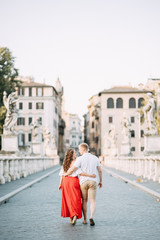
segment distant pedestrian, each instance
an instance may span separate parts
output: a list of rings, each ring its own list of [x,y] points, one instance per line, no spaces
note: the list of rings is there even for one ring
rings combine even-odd
[[[75,162],[76,157],[76,153],[74,149],[69,149],[66,153],[66,155],[61,169],[59,175],[61,176],[59,190],[62,189],[62,197],[61,216],[64,217],[70,217],[70,221],[72,225],[76,225],[76,220],[82,218],[82,208],[81,193],[78,175],[83,176],[87,176],[91,178],[93,178],[97,176],[94,174],[88,174],[82,171],[80,168],[74,172],[69,176],[65,176],[68,170],[72,167]]]
[[[67,172],[68,175],[73,174],[74,174],[74,171],[78,171],[80,169],[84,172],[91,173],[96,175],[96,178],[92,178],[88,176],[81,175],[80,178],[80,185],[82,196],[82,207],[84,218],[84,219],[83,223],[86,224],[87,222],[87,202],[89,197],[90,203],[90,225],[94,227],[95,223],[93,219],[95,213],[96,205],[96,198],[97,184],[101,189],[102,185],[102,172],[100,162],[98,158],[94,155],[93,155],[87,151],[89,151],[89,146],[85,143],[83,143],[79,145],[79,151],[82,156],[78,157],[75,162],[72,166]],[[99,175],[99,183],[98,180],[97,175]]]

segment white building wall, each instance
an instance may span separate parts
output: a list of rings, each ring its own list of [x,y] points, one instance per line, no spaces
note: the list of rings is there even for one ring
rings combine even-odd
[[[15,127],[19,133],[24,133],[25,135],[25,145],[29,145],[28,138],[28,134],[31,133],[31,127],[28,123],[29,117],[32,117],[32,122],[33,124],[34,120],[40,117],[42,118],[42,125],[40,128],[40,132],[42,135],[44,127],[47,126],[50,131],[52,136],[55,138],[56,144],[58,147],[58,123],[59,119],[58,114],[60,106],[59,105],[58,99],[56,99],[54,91],[52,86],[50,87],[40,87],[43,88],[43,96],[36,96],[36,88],[39,86],[35,87],[31,86],[33,85],[26,87],[24,87],[24,96],[19,96],[19,102],[17,103],[17,107],[19,110],[18,118],[22,117],[25,118],[25,125],[20,125]],[[43,109],[36,109],[36,103],[38,103],[39,102],[44,104]],[[29,87],[33,87],[32,88],[32,96],[29,96]],[[23,110],[19,109],[19,103],[23,103]],[[32,109],[29,109],[29,103],[32,103]],[[56,114],[55,107],[57,108],[57,112]]]
[[[138,116],[138,99],[142,97],[144,98],[146,94],[129,93],[125,93],[121,94],[111,93],[112,94],[106,93],[108,94],[102,94],[101,99],[101,131],[102,151],[102,155],[104,152],[104,148],[105,135],[107,134],[111,127],[112,124],[113,126],[114,124],[117,135],[117,143],[118,151],[120,154],[120,148],[123,137],[121,132],[122,130],[122,125],[123,113],[125,112],[127,118],[131,119],[131,117],[135,117],[135,123],[131,123],[131,129],[135,131],[135,137],[131,139],[131,147],[135,147],[135,151],[131,152],[134,156],[141,155],[142,153],[140,148],[144,146],[144,138],[140,138],[140,131],[144,129],[144,125],[140,125],[139,119]],[[109,98],[113,98],[114,100],[114,108],[107,108],[107,99]],[[123,108],[116,108],[116,102],[117,98],[122,98],[123,100]],[[129,108],[129,99],[131,98],[135,98],[136,102],[136,108]],[[113,117],[113,122],[109,124],[109,117]]]

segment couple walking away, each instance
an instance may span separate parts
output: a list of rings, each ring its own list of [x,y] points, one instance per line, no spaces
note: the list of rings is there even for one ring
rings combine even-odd
[[[70,221],[72,225],[75,225],[77,220],[78,219],[82,218],[82,210],[84,218],[83,224],[87,224],[87,202],[89,197],[90,205],[90,225],[95,226],[94,217],[96,206],[96,196],[97,186],[102,187],[102,172],[100,162],[98,158],[87,151],[90,149],[86,143],[79,144],[79,152],[81,156],[76,159],[76,153],[74,149],[69,149],[66,154],[62,167],[59,174],[61,178],[60,179],[60,183],[59,190],[62,189],[62,194],[61,217],[70,217]],[[98,180],[98,174],[99,176],[99,183]],[[82,196],[82,201],[81,199]]]

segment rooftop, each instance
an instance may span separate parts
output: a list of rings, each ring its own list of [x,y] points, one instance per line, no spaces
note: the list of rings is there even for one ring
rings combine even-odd
[[[145,89],[141,89],[129,86],[116,86],[109,89],[105,89],[98,94],[109,93],[146,93],[151,91]]]

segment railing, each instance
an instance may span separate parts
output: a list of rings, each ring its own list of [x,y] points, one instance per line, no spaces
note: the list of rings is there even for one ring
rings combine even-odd
[[[156,156],[152,157],[125,157],[111,158],[105,157],[104,160],[104,164],[105,166],[126,172],[130,174],[133,174],[137,176],[137,177],[141,177],[146,178],[150,180],[157,181],[160,183],[160,156]]]
[[[0,184],[3,184],[10,181],[22,178],[34,173],[44,170],[53,166],[59,164],[59,158],[58,156],[56,157],[50,158],[26,157],[0,157]]]

